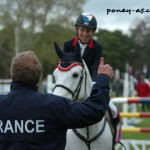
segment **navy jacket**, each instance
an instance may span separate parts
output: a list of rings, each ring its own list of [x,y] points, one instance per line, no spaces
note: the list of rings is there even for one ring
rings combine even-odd
[[[11,92],[7,95],[0,95],[0,149],[3,150],[64,150],[66,142],[66,133],[67,129],[72,128],[80,128],[94,124],[100,121],[103,117],[108,107],[109,103],[109,77],[106,75],[100,75],[97,80],[97,84],[95,84],[92,90],[91,96],[84,101],[83,103],[73,102],[68,99],[58,96],[50,94],[44,94],[38,93],[36,87],[27,86],[19,82],[13,82],[11,86]]]
[[[92,39],[91,39],[88,45],[85,49],[84,53],[82,57],[86,64],[89,70],[91,76],[94,82],[95,80],[96,82],[97,72],[100,60],[100,57],[102,57],[102,46],[94,40]],[[63,48],[65,52],[74,52],[74,48],[76,45],[78,41],[78,39],[76,36],[74,39],[67,41],[64,43],[64,48]]]

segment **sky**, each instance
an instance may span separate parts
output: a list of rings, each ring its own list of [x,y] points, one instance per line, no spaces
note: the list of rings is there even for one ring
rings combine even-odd
[[[116,30],[118,29],[123,31],[123,33],[128,34],[130,29],[135,27],[136,23],[137,22],[142,19],[143,19],[147,16],[150,16],[150,6],[150,1],[148,0],[87,0],[87,1],[83,8],[83,12],[87,12],[92,14],[96,17],[98,25],[98,28],[102,29],[106,29],[112,31]],[[144,9],[145,12],[144,12],[143,12]],[[149,11],[149,12],[147,12],[145,11]],[[118,10],[119,12],[116,11]]]

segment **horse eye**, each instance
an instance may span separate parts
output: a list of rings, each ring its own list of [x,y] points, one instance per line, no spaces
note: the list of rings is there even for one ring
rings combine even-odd
[[[73,76],[75,78],[76,78],[80,75],[78,73],[74,73]]]

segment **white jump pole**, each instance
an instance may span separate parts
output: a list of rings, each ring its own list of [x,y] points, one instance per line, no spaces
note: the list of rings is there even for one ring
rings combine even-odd
[[[128,97],[129,95],[129,74],[126,72],[124,75],[124,82],[123,87],[124,85],[123,90],[123,97]],[[123,110],[121,110],[125,113],[129,112],[128,111],[128,104],[127,103],[123,103]],[[123,118],[123,126],[128,126],[128,118]]]

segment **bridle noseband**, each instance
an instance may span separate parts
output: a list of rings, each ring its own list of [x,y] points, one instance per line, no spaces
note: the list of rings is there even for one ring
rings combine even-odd
[[[73,97],[74,97],[74,93],[71,91],[73,90],[71,90],[67,87],[61,84],[58,84],[54,86],[53,90],[54,92],[55,88],[60,87],[64,89],[69,92],[72,96]]]

